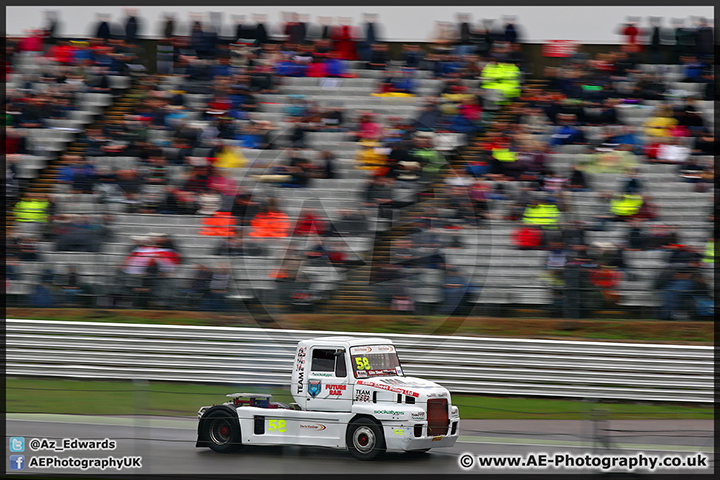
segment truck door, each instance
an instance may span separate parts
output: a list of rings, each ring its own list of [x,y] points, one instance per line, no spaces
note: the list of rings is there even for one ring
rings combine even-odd
[[[310,353],[310,367],[306,395],[307,400],[306,405],[308,410],[341,411],[350,412],[352,404],[352,391],[348,383],[348,372],[345,349],[328,347],[314,347]]]

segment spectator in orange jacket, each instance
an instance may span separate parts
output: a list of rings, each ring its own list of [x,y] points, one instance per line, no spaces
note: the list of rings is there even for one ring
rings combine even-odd
[[[616,304],[620,299],[620,295],[617,289],[623,277],[621,271],[617,268],[606,265],[601,265],[596,269],[590,272],[590,281],[594,286],[599,288],[605,301],[609,304]]]
[[[270,198],[265,205],[261,207],[259,212],[253,218],[250,223],[252,230],[247,234],[251,237],[282,238],[287,237],[290,227],[288,216],[280,210],[275,199]]]

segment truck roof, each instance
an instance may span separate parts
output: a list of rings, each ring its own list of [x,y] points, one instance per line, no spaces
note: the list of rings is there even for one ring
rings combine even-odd
[[[393,343],[390,339],[378,337],[364,337],[342,336],[323,336],[301,341],[300,344],[308,345],[309,344],[331,344],[335,345],[340,344],[347,347],[366,345],[391,344]]]

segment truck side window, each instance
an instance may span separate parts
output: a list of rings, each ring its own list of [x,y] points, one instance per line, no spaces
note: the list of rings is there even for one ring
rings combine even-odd
[[[339,378],[343,378],[347,376],[347,374],[344,354],[339,354],[341,355],[336,355],[335,376]]]
[[[315,349],[313,352],[312,357],[311,370],[315,372],[333,372],[335,368],[335,358],[336,358],[334,354],[335,350]]]

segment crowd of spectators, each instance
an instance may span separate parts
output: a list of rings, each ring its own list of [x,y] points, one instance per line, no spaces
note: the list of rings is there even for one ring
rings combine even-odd
[[[655,41],[661,30],[653,30],[647,52],[638,47],[642,32],[622,31],[628,40],[619,50],[592,56],[579,52],[558,67],[545,68],[545,86],[522,85],[529,66],[521,47],[522,31],[511,17],[497,31],[459,15],[456,24],[440,23],[427,48],[404,44],[399,53],[391,53],[375,16],[366,16],[362,27],[353,27],[349,19],[320,17],[316,26],[306,17],[289,13],[276,33],[261,15],[248,24],[242,16],[234,17],[234,35],[225,38],[219,25],[192,17],[188,36],[177,35],[174,17],[165,18],[158,53],[159,75],[142,75],[133,112],[118,119],[103,119],[79,135],[85,156],[64,155],[58,180],[70,194],[96,194],[103,203],[125,204],[127,212],[210,216],[219,212],[234,217],[239,228],[218,242],[216,255],[266,255],[264,239],[308,236],[318,240],[304,255],[304,260],[345,266],[342,249],[329,240],[342,234],[338,224],[362,223],[371,212],[393,223],[398,212],[424,196],[435,199],[417,215],[412,240],[399,242],[388,263],[375,273],[380,280],[418,277],[400,274],[408,267],[443,271],[445,295],[442,311],[451,313],[473,290],[473,285],[442,256],[444,247],[462,247],[452,230],[482,226],[493,217],[519,223],[509,240],[520,249],[548,249],[548,278],[556,291],[554,308],[577,318],[596,297],[608,304],[617,303],[619,281],[631,274],[622,255],[626,249],[670,248],[680,242],[671,232],[656,233],[653,222],[663,216],[646,190],[639,166],[655,162],[677,164],[678,178],[702,192],[713,182],[714,167],[704,158],[715,154],[715,137],[697,101],[715,99],[711,52],[707,52],[707,22],[698,23],[693,41],[682,31],[673,49]],[[36,31],[7,51],[6,72],[12,72],[13,55],[30,55],[59,65],[6,94],[7,154],[20,155],[29,151],[23,129],[52,127],[50,120],[66,118],[84,92],[112,92],[108,76],[130,74],[144,50],[138,34],[146,27],[134,9],[128,9],[122,26],[101,15],[92,39],[77,41],[59,37],[57,19],[50,16],[45,31]],[[231,171],[250,165],[242,150],[285,150],[286,158],[256,177],[289,188],[314,188],[314,179],[335,179],[341,176],[334,153],[322,150],[320,160],[310,160],[310,132],[341,133],[344,140],[357,142],[355,166],[370,176],[358,199],[360,208],[334,223],[317,211],[304,210],[298,219],[290,219],[275,198],[257,198],[238,184]],[[320,85],[334,90],[342,79],[353,77],[349,61],[362,60],[367,70],[382,70],[373,94],[381,96],[423,96],[413,118],[383,117],[367,112],[347,112],[342,105],[322,105],[301,95],[290,95],[281,120],[292,125],[288,132],[259,115],[264,108],[260,95],[276,94],[289,77],[321,77]],[[55,243],[55,250],[97,252],[111,237],[111,218],[69,217],[53,213],[50,199],[27,194],[14,207],[18,221],[41,226],[33,233]],[[143,266],[142,280],[120,281],[141,305],[172,304],[172,269],[157,260]],[[201,264],[187,294],[199,295],[205,307],[222,311],[229,280],[228,266],[222,263],[213,271]],[[660,70],[647,74],[638,65],[670,61],[680,65],[684,82],[705,84],[697,97],[670,87]],[[631,227],[625,245],[587,245],[582,230],[608,230],[623,222]],[[572,192],[597,192],[599,199],[593,222],[572,221]],[[379,297],[399,312],[415,309],[405,279],[400,287],[386,290]],[[470,147],[458,169],[450,169],[451,152],[439,147],[445,134],[460,135],[458,145]],[[587,154],[568,171],[552,169],[547,155],[568,151]],[[607,173],[622,173],[621,185],[613,191],[597,191],[592,177]],[[653,115],[642,125],[633,125],[620,113],[646,107],[649,100],[655,102]],[[16,238],[17,259],[26,260],[34,253],[32,236]],[[418,70],[427,70],[439,84],[432,94],[420,93]],[[73,270],[68,276],[66,302],[82,289]],[[655,287],[674,292],[688,279],[681,275]],[[489,119],[492,111],[505,104],[509,119]],[[507,201],[505,211],[494,207],[497,200]],[[158,246],[138,245],[141,254]],[[666,306],[680,302],[668,293]],[[117,274],[131,275],[124,266]]]

